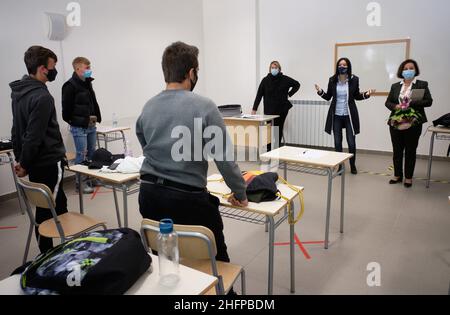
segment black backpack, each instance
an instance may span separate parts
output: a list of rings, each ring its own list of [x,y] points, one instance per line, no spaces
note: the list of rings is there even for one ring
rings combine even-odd
[[[441,125],[448,128],[449,126],[450,128],[450,113],[448,113],[437,119],[438,120],[433,121],[433,124],[436,128],[436,126]]]
[[[60,245],[37,257],[35,261],[30,264],[21,275],[21,287],[27,295],[32,295],[121,295],[130,289],[134,284],[149,268],[151,264],[151,259],[144,247],[139,234],[134,230],[123,228],[114,230],[90,232]]]
[[[253,172],[249,171],[247,172],[243,172],[243,177],[247,185],[246,193],[247,195],[248,201],[257,203],[276,200],[279,192],[276,184],[279,178],[277,173],[272,172],[268,172],[259,174],[261,172]]]

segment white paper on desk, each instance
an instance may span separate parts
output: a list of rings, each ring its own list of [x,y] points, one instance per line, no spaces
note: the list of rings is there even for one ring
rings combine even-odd
[[[304,152],[300,154],[300,158],[312,160],[314,159],[318,159],[322,158],[327,155],[327,152],[316,151],[306,150]]]
[[[254,115],[245,114],[241,115],[241,118],[248,119],[257,119],[261,117],[260,115]]]

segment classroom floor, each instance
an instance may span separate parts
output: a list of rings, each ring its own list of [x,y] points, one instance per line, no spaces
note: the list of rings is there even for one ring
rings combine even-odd
[[[450,183],[432,183],[430,189],[425,189],[425,181],[418,179],[410,190],[400,185],[388,185],[389,177],[369,174],[363,172],[390,173],[391,158],[387,156],[360,154],[357,163],[360,173],[356,176],[347,173],[345,219],[345,234],[339,234],[339,202],[340,180],[334,180],[329,250],[324,250],[322,245],[304,244],[303,252],[299,246],[295,246],[296,294],[449,294],[450,270]],[[247,278],[247,294],[267,294],[268,236],[262,226],[224,219],[226,240],[232,261],[245,267]],[[289,172],[289,181],[293,184],[305,186],[305,213],[303,219],[294,227],[301,242],[323,241],[324,235],[327,179],[323,177]],[[28,229],[28,217],[20,215],[16,199],[0,203],[0,280],[6,277],[21,263]],[[101,188],[92,201],[90,196],[85,196],[86,214],[105,220],[111,228],[117,227],[111,191]],[[289,247],[280,245],[275,247],[274,294],[290,294]],[[367,265],[375,261],[381,265],[381,287],[371,287],[367,286]],[[141,217],[138,211],[137,194],[129,197],[130,227],[139,230]],[[433,167],[433,178],[448,181],[450,177],[450,168],[447,161],[435,161]],[[70,208],[78,212],[78,198],[72,185],[67,183],[66,188]],[[276,231],[275,242],[289,242],[289,227],[285,222]],[[418,160],[415,176],[423,179],[426,174],[426,160]],[[30,253],[30,258],[38,254],[36,242],[33,237]],[[257,169],[257,164],[241,163],[241,170]],[[215,166],[211,165],[209,174],[217,173]],[[234,288],[240,292],[238,283]]]

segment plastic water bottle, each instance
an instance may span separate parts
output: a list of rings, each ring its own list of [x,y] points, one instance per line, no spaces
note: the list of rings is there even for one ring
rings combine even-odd
[[[131,142],[128,140],[126,141],[125,156],[128,157],[133,157],[133,154],[131,146]]]
[[[173,229],[173,221],[170,219],[164,219],[160,221],[160,233],[158,234],[157,241],[159,263],[159,267],[160,283],[165,286],[171,287],[177,284],[179,280],[179,258],[178,241],[178,237],[177,233]]]
[[[114,113],[112,115],[112,125],[114,128],[118,127],[118,120],[117,115],[118,114]]]

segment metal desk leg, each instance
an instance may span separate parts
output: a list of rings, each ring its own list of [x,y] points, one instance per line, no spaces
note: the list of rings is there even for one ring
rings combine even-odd
[[[433,156],[433,152],[434,142],[436,134],[435,132],[432,132],[431,140],[430,145],[429,157],[428,162],[428,168],[427,175],[426,188],[429,188],[430,184],[431,174],[432,160]]]
[[[290,261],[291,281],[291,293],[295,293],[295,260],[294,243],[295,224],[290,224]],[[294,216],[295,212],[294,202],[292,200],[291,207],[291,211],[293,218],[291,219],[294,219],[295,215]]]
[[[8,151],[7,155],[9,159],[10,167],[11,165],[12,174],[16,189],[19,205],[21,212],[22,215],[26,214],[25,213],[22,196],[19,188],[18,185],[17,174],[16,176],[14,165],[14,158],[13,158],[11,153],[9,152]]]
[[[329,236],[330,216],[331,201],[332,185],[332,174],[333,170],[330,168],[327,169],[328,173],[328,186],[327,201],[326,218],[325,237],[325,249],[328,249],[329,240]]]
[[[123,130],[121,130],[120,133],[121,133],[124,147],[124,154],[126,154],[128,147],[127,149],[127,145],[125,135]]]
[[[266,234],[268,231],[268,224],[269,222],[267,217],[266,216],[265,230]]]
[[[79,198],[80,210],[80,214],[84,214],[83,196],[83,181],[80,173],[78,173],[76,174],[78,181],[79,188],[78,186],[79,194]]]
[[[124,215],[124,227],[127,228],[128,228],[128,199],[127,201],[128,194],[128,190],[127,185],[123,184],[122,186],[123,196]]]
[[[97,149],[100,149],[101,148],[100,141],[100,136],[99,138],[100,134],[98,133],[96,133],[97,143],[97,147],[98,145]]]
[[[122,226],[120,212],[118,203],[117,192],[115,187],[113,187],[113,193],[115,205],[116,213],[118,224],[119,227],[122,228]]]
[[[344,209],[345,191],[345,163],[342,164],[341,184],[341,208],[340,227],[340,232],[343,233],[344,233]]]
[[[284,164],[284,179],[287,181],[288,180],[287,175],[288,175],[287,172],[287,162],[283,162]]]
[[[274,261],[274,241],[275,227],[274,218],[272,217],[268,217],[269,221],[269,256],[268,277],[268,295],[272,295],[273,293],[273,281]]]

